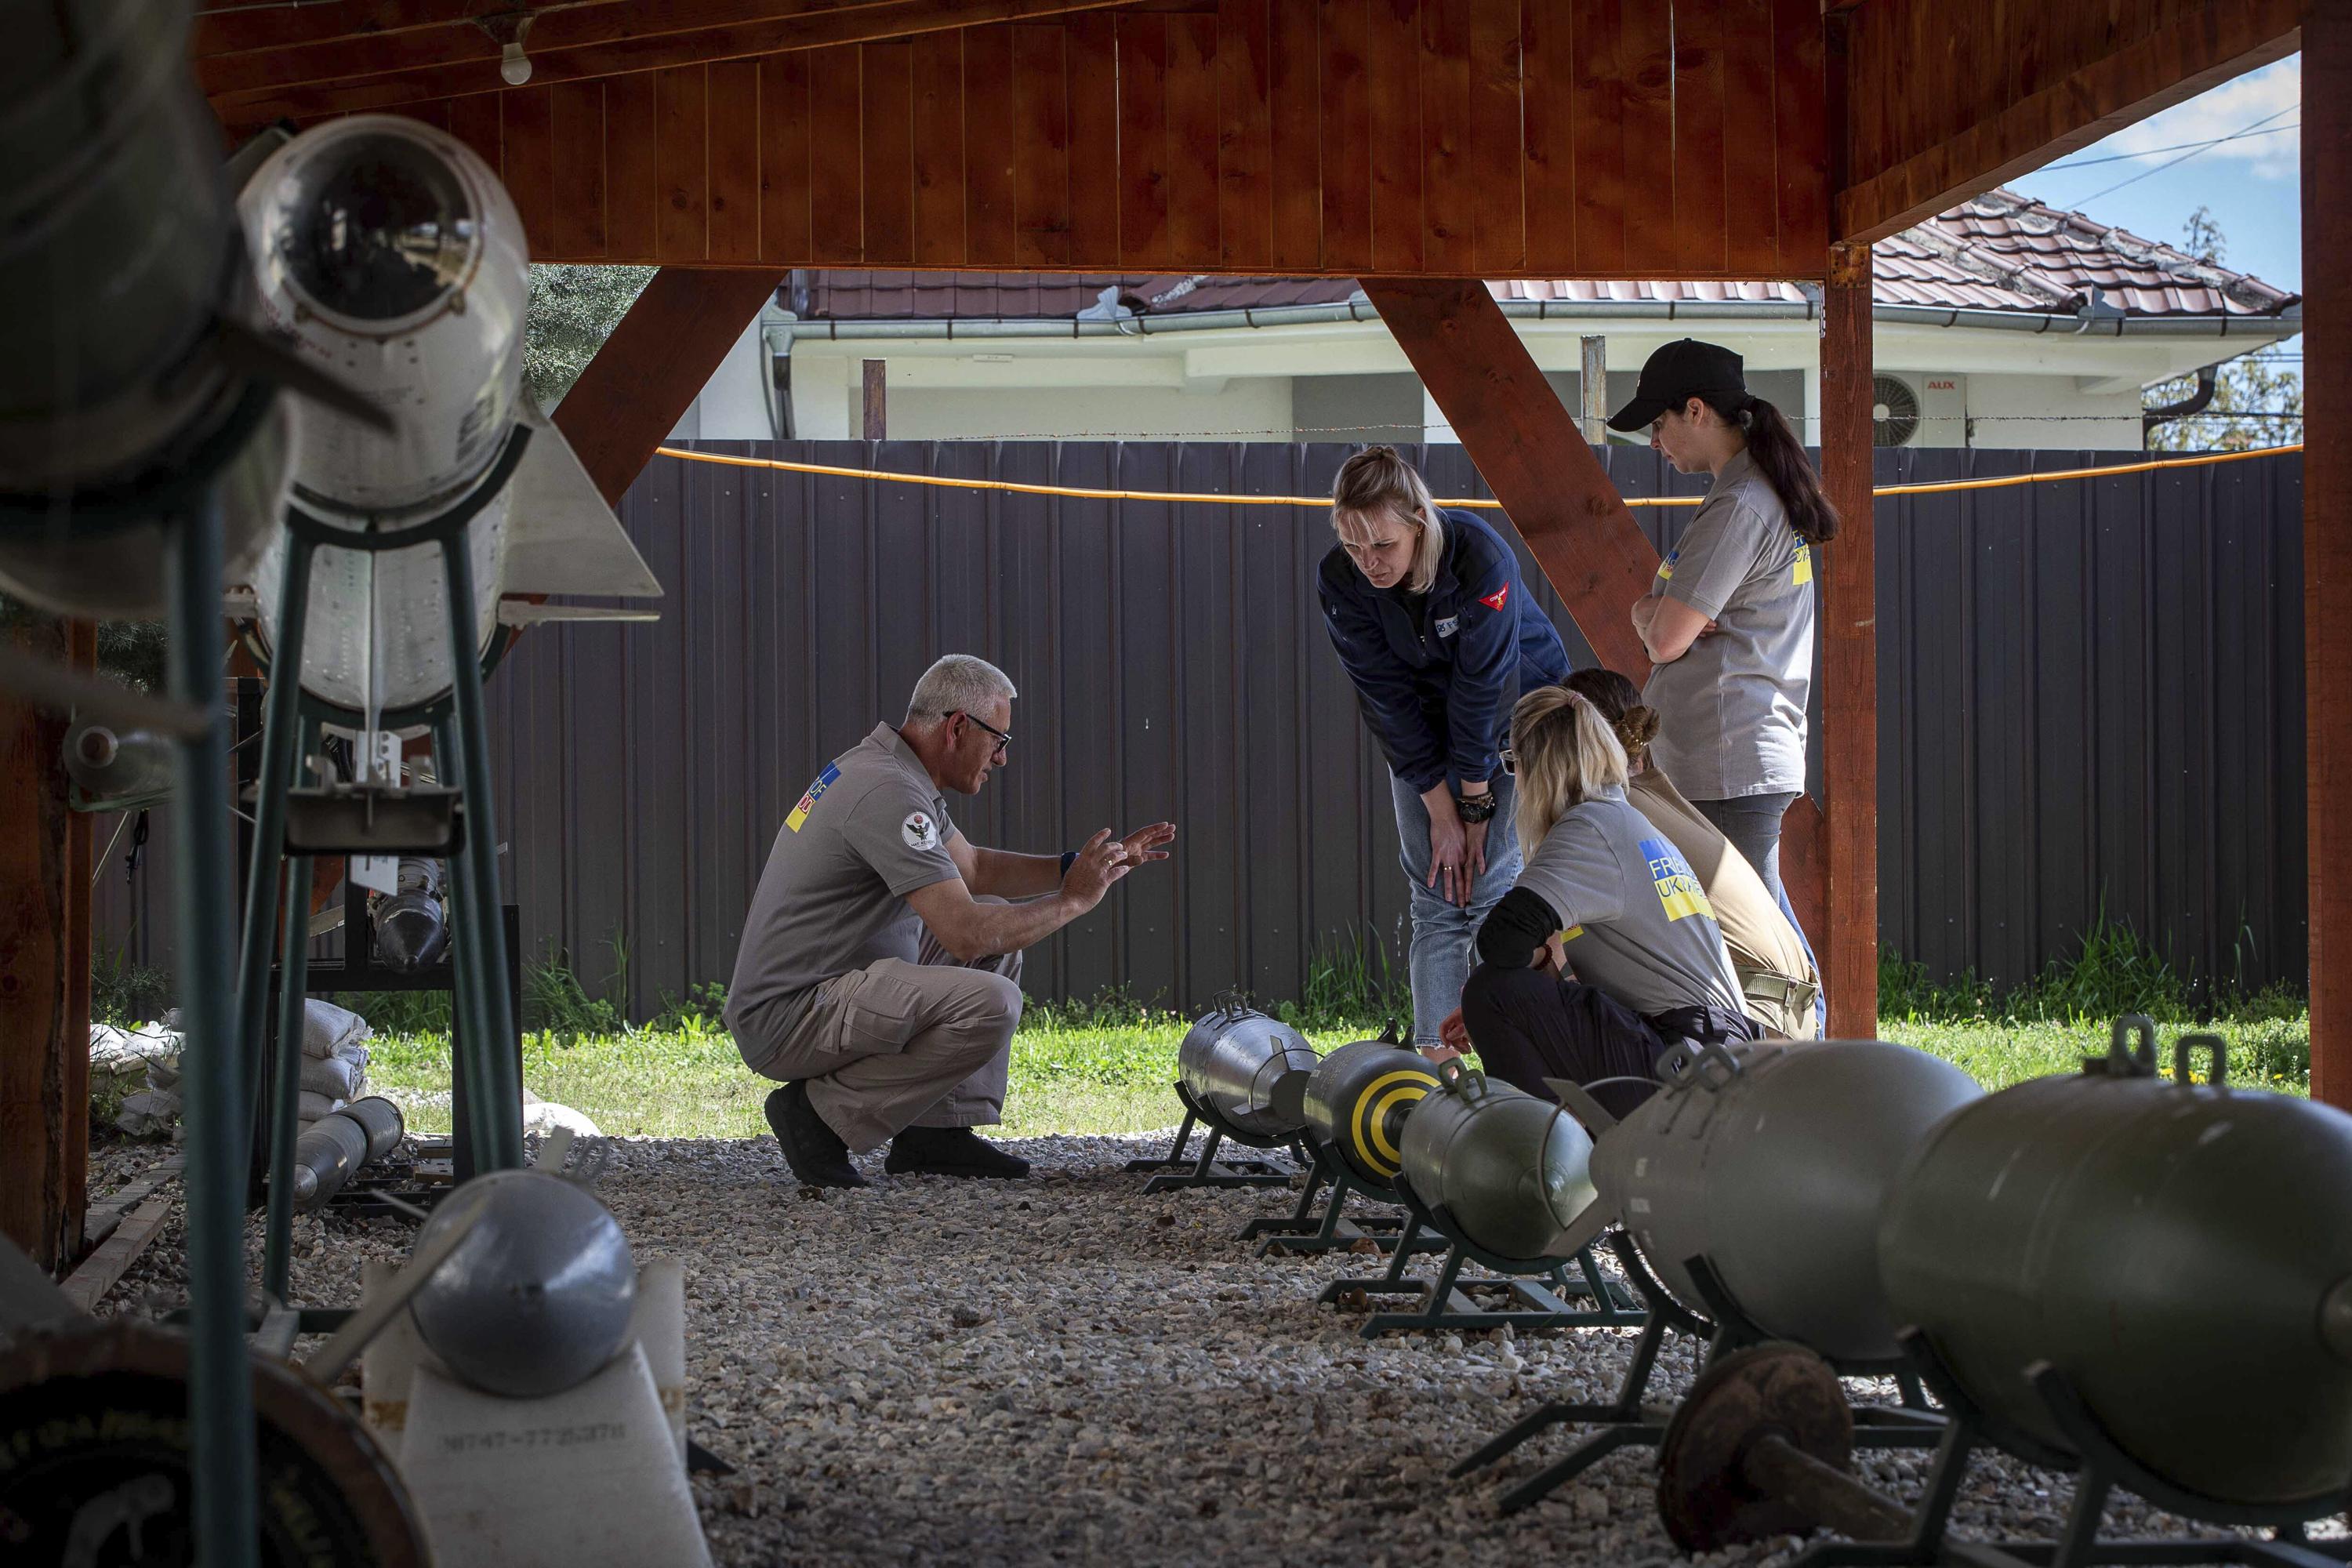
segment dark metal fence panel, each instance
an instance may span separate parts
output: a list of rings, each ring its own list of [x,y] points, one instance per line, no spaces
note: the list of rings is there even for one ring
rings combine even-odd
[[[555,625],[530,631],[490,684],[504,871],[533,959],[562,952],[592,989],[622,987],[635,1016],[730,971],[742,916],[781,818],[824,762],[899,710],[917,675],[941,652],[975,651],[1005,667],[1021,689],[1010,764],[953,815],[974,841],[1043,852],[1164,816],[1180,824],[1176,858],[1129,878],[1101,909],[1030,954],[1025,984],[1035,995],[1090,995],[1109,985],[1190,1006],[1237,984],[1266,998],[1297,994],[1317,951],[1370,931],[1401,962],[1406,900],[1385,771],[1319,624],[1313,574],[1332,536],[1320,510],[1030,496],[655,459],[624,502],[623,520],[669,593],[657,626]],[[2015,982],[2066,951],[2098,914],[2130,923],[2197,973],[2254,983],[2304,973],[2300,463],[2280,457],[2195,469],[1884,500],[1879,504],[1882,931],[1904,955]],[[965,478],[1209,494],[1325,494],[1348,448],[1326,445],[827,443],[713,449]],[[169,904],[152,870],[131,888],[111,865],[99,881],[100,945],[163,963]],[[2090,453],[1882,452],[1882,483],[2082,467]],[[1644,449],[1612,447],[1605,460],[1627,496],[1700,491]],[[1438,495],[1487,495],[1458,446],[1418,453]],[[1591,653],[1522,550],[1529,584],[1582,664]],[[1686,509],[1635,512],[1662,547],[1681,532]]]

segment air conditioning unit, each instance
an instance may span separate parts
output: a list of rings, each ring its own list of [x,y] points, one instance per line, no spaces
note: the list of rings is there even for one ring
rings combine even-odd
[[[1967,424],[1966,377],[1952,373],[1906,372],[1880,374],[1874,377],[1874,442],[1877,447],[1962,447],[1969,444]]]

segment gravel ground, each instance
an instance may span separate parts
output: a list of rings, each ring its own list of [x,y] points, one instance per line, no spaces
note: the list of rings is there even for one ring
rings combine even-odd
[[[1039,1173],[1018,1184],[882,1177],[873,1192],[814,1195],[793,1184],[772,1141],[617,1141],[600,1189],[642,1256],[670,1252],[687,1259],[691,1432],[740,1473],[695,1481],[714,1556],[721,1564],[1055,1563],[1496,1564],[1608,1568],[1685,1563],[1656,1522],[1647,1453],[1623,1450],[1539,1507],[1498,1519],[1494,1494],[1565,1450],[1571,1437],[1556,1432],[1482,1477],[1446,1481],[1448,1465],[1545,1397],[1608,1398],[1632,1350],[1630,1331],[1360,1339],[1351,1316],[1315,1304],[1325,1279],[1380,1261],[1359,1257],[1259,1260],[1234,1237],[1246,1220],[1287,1204],[1282,1193],[1192,1191],[1145,1197],[1123,1161],[1166,1148],[1155,1141],[1061,1137],[1014,1143]],[[294,1290],[312,1305],[355,1304],[361,1259],[404,1252],[413,1231],[400,1221],[299,1220]],[[1980,1458],[1957,1513],[1963,1533],[2053,1533],[2068,1498],[2067,1478]],[[157,1314],[185,1299],[176,1219],[100,1309]],[[1925,1469],[1926,1454],[1865,1456],[1864,1473],[1907,1496]],[[2157,1531],[2181,1527],[2126,1497],[2109,1510],[2110,1531]],[[1670,1338],[1654,1394],[1676,1394],[1693,1373],[1693,1346]],[[1709,1564],[1779,1563],[1795,1543],[1786,1541],[1697,1560]]]

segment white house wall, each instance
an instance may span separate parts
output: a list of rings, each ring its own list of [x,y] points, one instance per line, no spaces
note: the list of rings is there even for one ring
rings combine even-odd
[[[848,437],[860,431],[863,360],[887,363],[889,436],[902,439],[1051,438],[1097,433],[1261,439],[1451,439],[1442,416],[1409,384],[1410,363],[1377,320],[1206,331],[1155,331],[1125,337],[803,338],[792,343],[788,372],[793,433],[805,438]],[[2259,345],[2261,338],[2142,334],[2130,337],[1885,321],[1875,331],[1876,364],[1917,390],[1927,417],[1914,445],[2138,449],[2141,387]],[[1533,357],[1572,405],[1585,331],[1607,336],[1612,405],[1628,395],[1642,359],[1672,338],[1699,334],[1741,353],[1750,374],[1811,438],[1818,399],[1818,321],[1594,320],[1516,322]],[[674,433],[682,437],[764,439],[772,435],[759,323],[752,324]]]

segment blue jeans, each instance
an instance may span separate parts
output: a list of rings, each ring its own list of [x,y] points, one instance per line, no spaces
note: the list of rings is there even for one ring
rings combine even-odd
[[[1780,873],[1779,847],[1783,816],[1798,796],[1793,792],[1757,795],[1719,800],[1692,801],[1691,805],[1717,827],[1752,866],[1797,934],[1801,946],[1819,974],[1820,965],[1786,893]],[[1826,1037],[1826,984],[1817,1002],[1817,1034]]]
[[[1429,885],[1432,858],[1428,809],[1417,791],[1391,775],[1392,794],[1402,848],[1401,862],[1410,882],[1412,927],[1409,970],[1413,1005],[1413,1045],[1436,1045],[1442,1022],[1460,1005],[1461,993],[1473,963],[1472,943],[1479,924],[1517,880],[1523,865],[1512,816],[1515,800],[1512,778],[1498,773],[1489,783],[1498,805],[1486,827],[1485,871],[1475,879],[1468,906],[1454,906]]]

